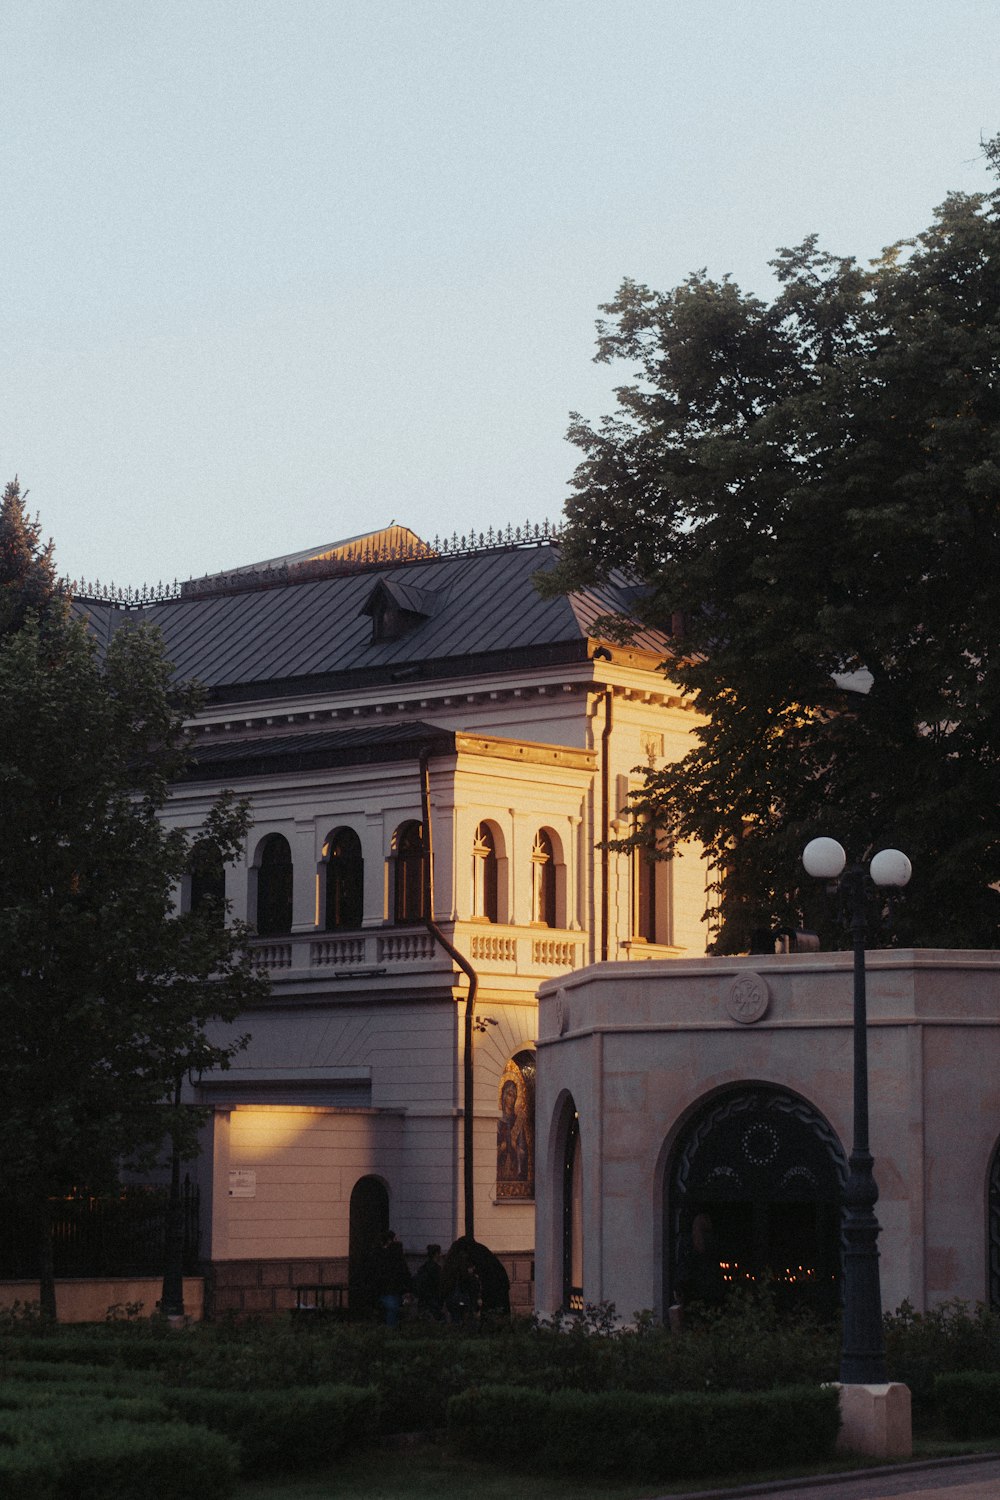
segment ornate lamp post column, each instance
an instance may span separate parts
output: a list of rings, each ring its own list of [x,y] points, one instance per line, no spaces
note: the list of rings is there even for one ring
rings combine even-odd
[[[864,866],[848,864],[842,845],[829,838],[817,838],[807,844],[802,860],[808,875],[838,884],[848,901],[853,944],[854,1007],[853,1018],[853,1140],[844,1203],[843,1229],[845,1244],[843,1340],[840,1371],[842,1384],[882,1385],[888,1382],[885,1361],[877,1241],[880,1228],[874,1210],[878,1195],[868,1137],[868,1089],[865,957]],[[884,850],[873,857],[867,872],[874,883],[882,887],[905,887],[912,873],[909,859],[898,850]]]

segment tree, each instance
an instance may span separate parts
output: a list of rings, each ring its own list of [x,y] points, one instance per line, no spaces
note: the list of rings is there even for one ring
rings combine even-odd
[[[568,590],[622,569],[647,586],[636,607],[642,620],[670,631],[682,619],[666,668],[706,719],[680,763],[650,773],[635,802],[643,839],[669,850],[685,838],[701,841],[715,870],[715,952],[741,951],[755,928],[821,918],[800,863],[801,848],[816,833],[835,835],[855,859],[892,844],[911,855],[914,879],[892,920],[891,939],[911,945],[994,947],[1000,937],[1000,740],[1000,193],[949,196],[926,231],[892,247],[870,266],[820,251],[815,238],[776,254],[777,294],[768,302],[700,272],[666,295],[626,280],[600,322],[597,360],[627,359],[639,368],[617,395],[619,411],[594,427],[575,415],[569,437],[584,451],[567,508],[563,559],[550,587]],[[1000,172],[1000,136],[985,153]]]
[[[167,1137],[187,1156],[196,1150],[197,1112],[174,1108],[176,1081],[189,1070],[224,1066],[243,1041],[213,1041],[208,1024],[215,1018],[230,1022],[261,995],[265,982],[254,973],[243,929],[223,923],[217,901],[206,900],[196,911],[177,912],[173,898],[188,869],[192,839],[159,819],[171,781],[184,766],[183,720],[193,705],[192,692],[174,690],[158,632],[123,622],[101,660],[84,623],[72,620],[53,583],[0,639],[0,700],[4,712],[0,750],[0,942],[6,959],[0,975],[0,1187],[38,1220],[42,1246],[43,1310],[55,1314],[48,1226],[48,1201],[74,1188],[105,1189],[115,1184],[124,1161],[150,1162]],[[232,860],[246,836],[247,810],[224,796],[195,835],[201,853]],[[30,534],[28,563],[38,564],[37,535]]]
[[[0,507],[0,636],[20,627],[30,611],[46,615],[53,607],[60,614],[65,604],[65,596],[56,578],[52,543],[42,546],[40,541],[41,529],[37,517],[33,520],[26,515],[17,476],[6,485]]]

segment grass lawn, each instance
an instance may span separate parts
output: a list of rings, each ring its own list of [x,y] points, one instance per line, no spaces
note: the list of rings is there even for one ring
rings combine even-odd
[[[452,1455],[445,1444],[424,1443],[398,1450],[379,1450],[352,1458],[327,1475],[316,1474],[303,1478],[240,1483],[235,1500],[471,1500],[510,1500],[513,1494],[520,1500],[645,1500],[649,1497],[729,1487],[868,1467],[863,1461],[839,1457],[835,1463],[781,1470],[762,1469],[751,1474],[708,1476],[667,1484],[624,1485],[589,1483],[578,1478],[563,1480],[501,1469]],[[994,1451],[996,1445],[947,1443],[916,1444],[915,1459]]]

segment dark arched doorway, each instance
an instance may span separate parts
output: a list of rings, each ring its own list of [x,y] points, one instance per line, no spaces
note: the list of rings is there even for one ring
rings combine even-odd
[[[382,1242],[389,1227],[389,1195],[385,1184],[377,1177],[367,1176],[358,1180],[351,1193],[349,1215],[348,1305],[353,1316],[366,1316],[374,1310],[376,1299],[374,1276],[375,1253]]]
[[[578,1113],[573,1109],[566,1128],[563,1158],[563,1203],[562,1207],[563,1247],[563,1307],[566,1312],[580,1313],[584,1311],[582,1155],[580,1147],[580,1134]]]
[[[993,1154],[990,1171],[988,1189],[988,1242],[989,1306],[995,1312],[1000,1312],[1000,1144]]]
[[[672,1154],[665,1198],[664,1302],[673,1302],[679,1293],[693,1301],[702,1287],[708,1297],[724,1295],[729,1286],[768,1284],[782,1309],[809,1308],[822,1315],[833,1315],[839,1304],[841,1198],[847,1170],[843,1149],[828,1122],[803,1099],[773,1087],[749,1085],[716,1096],[689,1121]]]

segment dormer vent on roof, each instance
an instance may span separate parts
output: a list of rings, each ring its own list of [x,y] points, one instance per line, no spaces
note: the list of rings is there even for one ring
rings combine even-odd
[[[372,618],[372,643],[394,641],[438,612],[441,600],[439,592],[389,579],[380,579],[369,594],[360,612]]]

